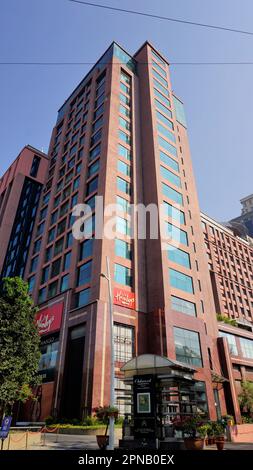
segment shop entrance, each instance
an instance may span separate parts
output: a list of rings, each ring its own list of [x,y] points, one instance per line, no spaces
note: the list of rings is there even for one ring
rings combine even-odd
[[[85,326],[83,325],[71,329],[69,333],[68,343],[66,353],[66,361],[64,381],[62,395],[63,399],[61,409],[61,417],[69,419],[81,419],[81,401],[82,385],[83,369],[84,357],[85,335]]]

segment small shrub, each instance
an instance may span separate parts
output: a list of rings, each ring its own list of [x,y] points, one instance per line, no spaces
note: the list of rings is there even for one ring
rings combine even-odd
[[[48,426],[54,424],[55,422],[54,418],[51,416],[47,416],[45,419],[45,424]]]

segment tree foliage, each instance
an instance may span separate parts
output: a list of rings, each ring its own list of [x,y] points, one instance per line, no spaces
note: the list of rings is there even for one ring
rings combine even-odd
[[[244,411],[247,413],[253,413],[253,382],[247,381],[243,381],[242,384],[242,389],[239,395],[238,396],[240,406],[242,411]]]
[[[40,340],[37,328],[34,320],[36,309],[31,298],[28,293],[28,285],[19,277],[3,279],[3,283],[0,298],[0,413],[9,408],[17,401],[25,402],[32,394],[30,387],[38,383],[39,379],[37,373],[40,356]]]

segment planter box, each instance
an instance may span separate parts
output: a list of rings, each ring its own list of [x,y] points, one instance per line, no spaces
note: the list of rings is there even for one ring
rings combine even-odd
[[[245,443],[253,443],[253,424],[240,424],[242,425],[238,425],[230,426],[229,428],[230,438],[232,442]]]

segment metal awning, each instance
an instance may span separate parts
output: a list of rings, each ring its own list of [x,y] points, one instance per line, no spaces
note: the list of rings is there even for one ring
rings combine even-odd
[[[129,377],[133,377],[135,375],[151,374],[168,375],[180,376],[184,376],[191,379],[196,371],[196,369],[173,359],[170,359],[166,357],[150,354],[144,354],[135,357],[130,360],[125,364],[121,367],[121,371],[124,372],[125,378]]]

